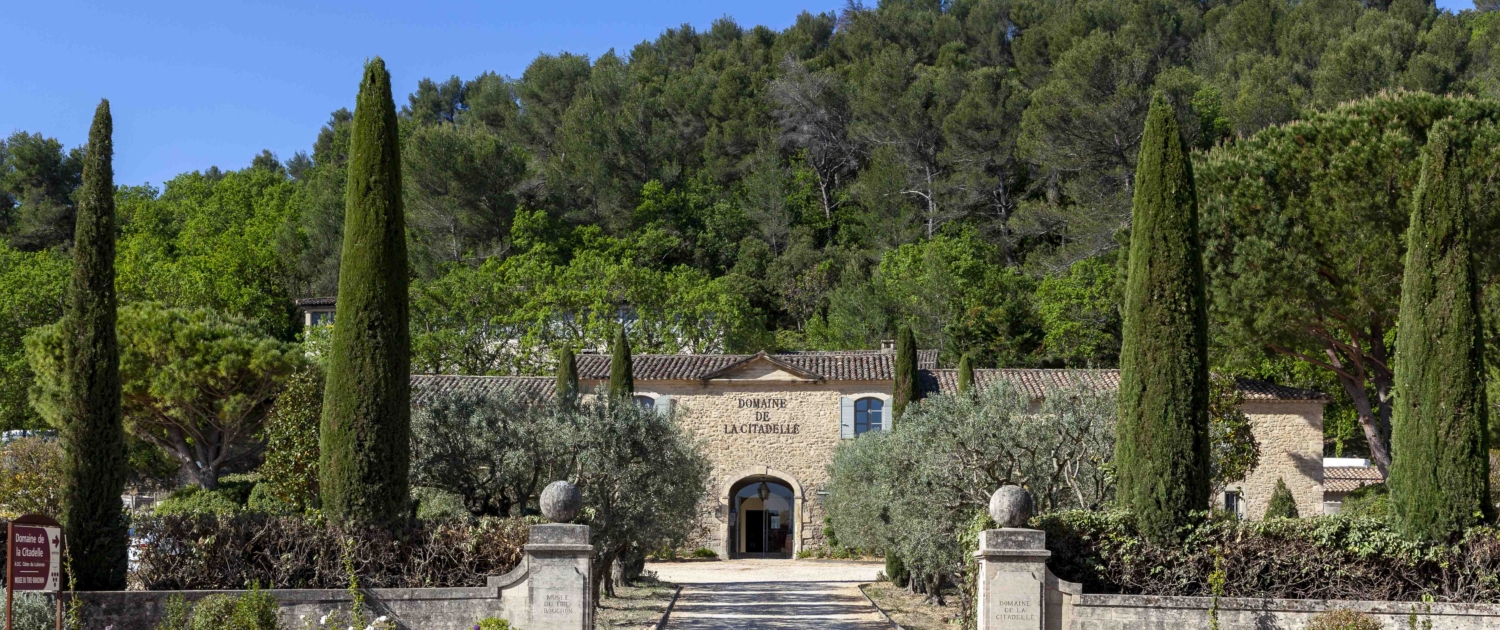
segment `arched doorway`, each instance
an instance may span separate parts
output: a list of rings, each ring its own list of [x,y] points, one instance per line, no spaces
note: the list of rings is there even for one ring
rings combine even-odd
[[[764,472],[742,476],[728,487],[724,497],[728,510],[728,516],[724,546],[727,558],[793,558],[800,546],[801,489],[795,480],[764,468]]]

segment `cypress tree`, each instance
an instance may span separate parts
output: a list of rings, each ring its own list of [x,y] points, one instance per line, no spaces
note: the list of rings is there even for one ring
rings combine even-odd
[[[128,528],[120,499],[128,469],[121,405],[114,263],[116,227],[112,158],[112,117],[107,99],[97,106],[86,148],[78,200],[72,266],[62,324],[64,350],[62,383],[65,390],[60,428],[64,455],[63,514],[73,575],[80,590],[123,590],[126,586]]]
[[[1279,478],[1270,498],[1264,517],[1268,519],[1273,518],[1299,518],[1299,513],[1294,497],[1286,484],[1283,478]]]
[[[1434,126],[1426,151],[1410,222],[1394,368],[1396,393],[1392,427],[1393,459],[1389,481],[1390,501],[1400,530],[1414,538],[1442,541],[1494,515],[1489,499],[1487,414],[1478,283],[1472,248],[1467,184],[1462,170],[1463,132],[1459,125],[1446,119]]]
[[[410,349],[408,323],[408,272],[401,185],[398,125],[386,66],[378,56],[366,64],[354,114],[347,181],[345,220],[337,301],[338,311],[329,358],[320,436],[322,508],[337,521],[389,521],[407,512],[409,497],[410,387]]]
[[[575,355],[571,347],[564,346],[559,354],[555,388],[557,401],[563,406],[571,406],[577,401],[579,385]]]
[[[635,390],[633,375],[633,365],[630,346],[623,325],[616,333],[612,352],[608,393],[611,400],[629,400],[633,398]]]
[[[920,399],[920,388],[916,344],[913,332],[909,326],[902,326],[898,333],[893,369],[894,390],[893,395],[893,418],[899,418],[909,404]]]
[[[961,356],[957,370],[957,391],[961,394],[967,394],[972,393],[974,377],[971,355],[966,353]]]
[[[1133,511],[1143,535],[1162,542],[1171,538],[1192,512],[1208,508],[1210,493],[1209,424],[1209,388],[1206,301],[1196,198],[1191,164],[1171,107],[1159,93],[1152,101],[1142,140],[1135,181],[1131,240],[1124,300],[1116,449],[1117,495],[1122,505]]]

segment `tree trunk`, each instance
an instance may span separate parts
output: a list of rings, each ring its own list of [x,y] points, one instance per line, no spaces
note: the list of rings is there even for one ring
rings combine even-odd
[[[1380,403],[1378,416],[1376,408],[1372,406],[1364,383],[1340,376],[1339,380],[1346,392],[1350,396],[1362,429],[1368,443],[1372,461],[1384,476],[1388,476],[1391,462],[1391,457],[1387,442],[1388,433],[1381,429],[1388,424],[1388,416],[1390,404],[1386,395],[1382,391]]]
[[[614,550],[599,552],[592,561],[593,565],[592,569],[591,586],[593,600],[596,604],[602,600],[601,595],[602,591],[613,597],[613,588],[606,588],[607,579],[611,567],[613,566],[616,554]]]

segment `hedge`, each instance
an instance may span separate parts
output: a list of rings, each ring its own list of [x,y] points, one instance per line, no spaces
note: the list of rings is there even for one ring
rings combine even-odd
[[[1051,570],[1061,579],[1081,583],[1087,593],[1181,596],[1211,596],[1209,584],[1218,559],[1222,558],[1224,588],[1221,597],[1417,601],[1427,596],[1446,602],[1492,602],[1500,600],[1500,531],[1487,527],[1472,528],[1457,544],[1429,544],[1407,540],[1381,520],[1336,516],[1251,522],[1222,517],[1208,520],[1200,516],[1179,531],[1182,542],[1159,545],[1143,541],[1129,513],[1070,511],[1035,518],[1033,526],[1046,531]]]
[[[410,521],[404,529],[346,527],[305,517],[252,514],[221,516],[211,515],[165,516],[137,519],[133,528],[138,561],[131,575],[132,588],[151,590],[245,589],[256,583],[265,588],[314,588],[337,589],[349,587],[348,559],[363,588],[400,588],[484,586],[486,576],[506,574],[521,562],[529,531],[525,520],[487,518],[474,521]]]

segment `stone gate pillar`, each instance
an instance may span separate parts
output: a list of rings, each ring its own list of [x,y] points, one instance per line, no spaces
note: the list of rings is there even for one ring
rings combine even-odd
[[[1021,528],[1030,518],[1032,511],[1032,498],[1024,489],[1016,486],[1005,486],[996,491],[990,500],[990,514],[1002,528],[981,531],[978,550],[975,555],[979,562],[978,598],[977,613],[979,630],[1046,630],[1049,626],[1047,615],[1047,560],[1051,554],[1045,547],[1045,532]]]
[[[589,539],[589,527],[582,525],[558,524],[531,525],[529,542],[524,547],[529,574],[527,583],[528,623],[518,625],[524,628],[547,628],[589,630],[593,628],[594,604],[592,600],[591,572],[593,548]]]

